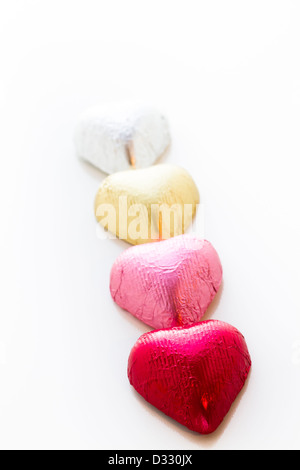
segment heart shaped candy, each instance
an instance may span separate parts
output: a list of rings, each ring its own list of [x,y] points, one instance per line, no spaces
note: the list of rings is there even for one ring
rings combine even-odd
[[[169,127],[166,119],[162,114],[152,107],[138,103],[114,103],[104,106],[94,107],[85,111],[80,118],[76,129],[74,139],[78,155],[106,173],[111,173],[128,169],[132,166],[142,168],[152,165],[158,157],[162,155],[170,143]]]
[[[143,334],[135,344],[130,354],[128,364],[128,373],[129,381],[140,395],[157,408],[180,423],[192,430],[204,434],[211,433],[219,426],[245,382],[251,366],[251,360],[244,337],[237,329],[226,323],[215,320],[208,320],[193,326],[160,330]]]
[[[196,211],[199,200],[198,190],[193,180],[187,171],[177,166],[164,164],[160,164],[144,169],[130,170],[113,174],[104,179],[98,191],[95,201],[95,212],[97,220],[112,233],[132,244],[144,244],[155,240],[169,238],[184,233],[191,223]]]
[[[110,285],[111,294],[115,302],[133,315],[154,328],[164,328],[187,325],[199,322],[214,297],[220,286],[222,278],[222,267],[217,252],[208,241],[186,234],[164,241],[132,247],[124,251],[115,261],[111,270]]]

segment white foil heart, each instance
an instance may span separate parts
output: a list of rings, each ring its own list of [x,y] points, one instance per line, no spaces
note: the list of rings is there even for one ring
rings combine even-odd
[[[116,103],[104,106],[93,107],[85,111],[80,118],[75,131],[74,140],[78,156],[84,159],[104,172],[109,174],[127,169],[131,167],[144,168],[151,165],[163,154],[170,143],[169,127],[166,118],[158,111],[150,106],[132,102],[133,103]]]

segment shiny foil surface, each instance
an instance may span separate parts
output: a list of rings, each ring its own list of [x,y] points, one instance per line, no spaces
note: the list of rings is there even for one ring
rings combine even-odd
[[[138,340],[131,351],[128,362],[128,376],[131,384],[140,395],[147,401],[166,414],[188,428],[202,434],[207,434],[216,430],[229,410],[231,405],[242,388],[245,382],[251,366],[251,360],[244,337],[237,329],[226,323],[215,320],[208,320],[190,327],[164,329],[143,334]]]
[[[203,316],[218,290],[222,280],[222,268],[218,254],[210,242],[200,239],[195,236],[185,234],[165,241],[132,247],[124,251],[117,259],[112,267],[110,279],[110,289],[112,297],[117,304],[142,321],[156,329],[178,326],[186,326],[198,322]]]

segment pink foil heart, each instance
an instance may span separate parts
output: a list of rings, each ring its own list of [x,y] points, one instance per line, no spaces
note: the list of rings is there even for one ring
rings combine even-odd
[[[222,280],[222,267],[217,252],[208,241],[189,235],[181,235],[171,239],[132,247],[128,249],[119,256],[112,267],[110,281],[110,290],[115,303],[155,329],[189,325],[200,321],[219,288]]]
[[[251,366],[251,360],[244,337],[237,329],[226,323],[215,320],[209,320],[190,327],[173,328],[146,333],[139,338],[131,351],[128,363],[128,373],[129,381],[140,395],[157,408],[180,423],[192,430],[204,434],[211,433],[219,426],[245,382]]]

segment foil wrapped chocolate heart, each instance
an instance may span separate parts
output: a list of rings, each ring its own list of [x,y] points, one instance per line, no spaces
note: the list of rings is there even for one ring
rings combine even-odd
[[[186,170],[177,166],[165,164],[160,164],[144,169],[130,170],[113,174],[104,179],[95,198],[95,215],[100,224],[118,237],[134,245],[146,243],[156,240],[165,239],[184,233],[191,224],[199,202],[199,192],[192,178]]]
[[[243,387],[251,366],[251,360],[244,337],[237,329],[226,323],[215,320],[208,320],[193,326],[160,330],[147,333],[142,335],[135,344],[131,351],[128,362],[128,375],[130,383],[144,399],[169,416],[190,429],[202,434],[207,434],[216,430],[229,410],[236,397]]]
[[[127,169],[131,167],[142,168],[152,165],[165,151],[170,143],[169,127],[166,119],[161,113],[151,106],[133,102],[126,102],[122,103],[114,103],[103,106],[96,106],[86,110],[80,118],[75,131],[74,139],[78,155],[101,170],[109,174]]]
[[[112,266],[110,280],[110,289],[112,297],[118,305],[142,321],[154,328],[164,328],[189,325],[200,321],[221,285],[222,277],[222,268],[218,254],[210,242],[191,235],[186,234],[169,239],[169,240],[132,247],[124,251],[116,260]]]

